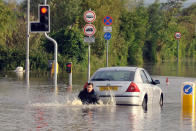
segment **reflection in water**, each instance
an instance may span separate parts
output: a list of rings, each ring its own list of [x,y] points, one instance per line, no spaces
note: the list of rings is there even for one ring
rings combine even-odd
[[[36,131],[40,131],[38,130],[43,129],[49,125],[47,124],[49,123],[45,122],[44,116],[44,112],[39,108],[34,109],[37,111],[35,111],[36,113],[34,116],[35,123],[36,129]]]
[[[72,92],[72,86],[68,86],[66,89],[67,92],[70,93]]]
[[[149,129],[153,130],[152,126],[153,124],[154,129],[158,129],[162,126],[160,125],[161,115],[161,107],[157,105],[158,106],[149,105],[147,110],[140,106],[126,107],[130,109],[128,117],[130,124],[130,128],[132,131],[145,130],[149,130]]]
[[[57,103],[58,103],[58,86],[56,84],[54,87],[54,102]]]
[[[25,74],[22,72],[16,72],[16,77],[17,75],[18,80],[23,80],[23,76]]]
[[[87,122],[88,131],[92,131],[93,129],[92,130],[93,124],[93,122],[92,124],[94,115],[93,112],[94,112],[93,109],[87,108],[83,108],[82,111],[82,116],[85,121],[87,121],[86,124]]]
[[[154,75],[169,76],[180,76],[187,77],[185,76],[190,77],[196,77],[196,68],[195,70],[196,64],[196,60],[190,59],[185,59],[187,60],[179,61],[179,63],[178,63],[175,61],[166,61],[162,63],[161,62],[156,64],[150,63],[145,63],[145,65],[143,66],[149,73]]]
[[[192,107],[184,109],[182,107],[182,119],[181,117],[182,121],[183,125],[184,124],[188,121],[190,124],[191,122],[192,130],[193,131],[195,131],[195,127],[196,129],[195,124],[196,126],[195,115],[196,115],[195,112],[195,108],[190,108]]]

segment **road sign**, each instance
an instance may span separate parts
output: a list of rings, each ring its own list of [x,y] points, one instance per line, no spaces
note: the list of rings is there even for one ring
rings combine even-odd
[[[95,37],[91,36],[93,37],[84,37],[84,42],[89,43],[95,43]]]
[[[112,32],[112,26],[104,26],[103,31],[106,32]]]
[[[175,34],[175,38],[178,39],[182,38],[181,37],[181,33],[180,32],[176,32]]]
[[[192,94],[193,89],[191,85],[185,85],[183,89],[183,92],[188,95],[191,94]]]
[[[84,34],[87,36],[93,36],[95,33],[96,29],[94,25],[90,24],[86,24],[84,27]]]
[[[87,23],[91,23],[95,21],[94,20],[96,19],[96,14],[92,11],[86,11],[84,14],[84,19]]]
[[[113,20],[111,16],[105,16],[103,20],[104,25],[109,26],[111,26],[113,22]]]
[[[111,36],[111,33],[107,32],[104,34],[104,38],[107,40],[110,40]]]

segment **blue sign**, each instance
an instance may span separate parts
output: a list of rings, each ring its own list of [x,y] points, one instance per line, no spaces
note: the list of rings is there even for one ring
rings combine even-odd
[[[107,40],[110,40],[111,36],[111,33],[107,32],[104,34],[104,38]]]
[[[103,20],[104,24],[104,25],[109,26],[111,26],[113,22],[113,20],[111,16],[105,16]]]
[[[185,85],[183,89],[183,92],[186,94],[191,94],[193,90],[192,86],[190,85]]]

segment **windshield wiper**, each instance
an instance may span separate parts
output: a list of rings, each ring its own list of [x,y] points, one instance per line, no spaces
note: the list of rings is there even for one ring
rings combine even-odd
[[[92,81],[107,81],[108,80],[109,81],[111,79],[103,78],[94,78],[96,79],[92,79]]]

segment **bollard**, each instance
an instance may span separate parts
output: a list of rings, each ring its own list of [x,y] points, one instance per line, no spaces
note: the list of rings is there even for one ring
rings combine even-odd
[[[51,71],[51,75],[55,74],[54,73],[54,63],[53,61]],[[57,75],[58,73],[58,68],[59,66],[57,62],[57,64]]]
[[[182,103],[182,109],[183,117],[191,117],[194,121],[195,117],[195,104],[196,88],[195,83],[191,82],[184,82],[182,85],[181,93]]]

